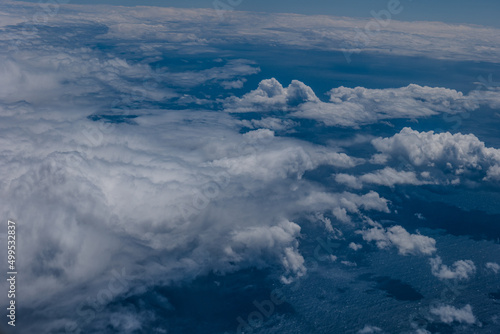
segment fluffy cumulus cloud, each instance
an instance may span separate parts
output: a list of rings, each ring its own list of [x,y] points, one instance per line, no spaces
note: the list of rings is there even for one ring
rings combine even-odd
[[[373,146],[380,152],[376,159],[385,160],[401,160],[406,161],[417,168],[429,172],[443,182],[458,183],[463,176],[473,179],[489,181],[499,181],[498,172],[500,168],[500,149],[488,147],[473,134],[452,134],[448,132],[440,133],[415,131],[410,128],[405,128],[390,138],[377,138],[372,141]],[[421,174],[426,177],[430,174]]]
[[[432,274],[440,279],[450,279],[467,280],[473,276],[476,272],[476,267],[473,261],[469,260],[461,260],[455,261],[451,267],[443,264],[442,260],[438,255],[437,257],[430,259],[431,270]]]
[[[305,274],[306,270],[304,263],[304,259],[297,249],[298,245],[297,237],[300,235],[300,226],[292,222],[284,221],[279,224],[270,228],[264,227],[253,227],[232,233],[232,242],[224,248],[224,252],[229,261],[237,263],[251,259],[258,259],[258,266],[263,267],[270,262],[266,253],[271,249],[283,249],[272,256],[277,257],[281,262],[286,271],[285,275],[291,274],[301,276]],[[291,277],[282,276],[282,281],[286,283],[291,282]],[[255,263],[255,260],[250,260]]]
[[[261,81],[256,89],[240,97],[229,97],[223,101],[224,110],[232,113],[255,112],[266,113],[287,112],[291,118],[302,118],[315,120],[329,126],[354,127],[359,127],[360,125],[376,123],[386,119],[408,118],[413,119],[432,116],[440,113],[455,114],[477,109],[480,101],[487,104],[493,104],[498,103],[498,96],[490,94],[479,99],[477,96],[465,95],[459,91],[443,88],[424,87],[413,84],[406,87],[387,89],[369,89],[361,87],[351,88],[341,87],[333,89],[328,92],[329,102],[324,102],[319,99],[310,87],[297,80],[293,80],[288,87],[284,87],[276,79],[272,78]]]
[[[341,87],[333,89],[328,93],[330,99],[328,103],[322,103],[307,102],[291,115],[295,117],[313,119],[331,126],[351,126],[355,127],[359,125],[375,123],[385,119],[410,118],[417,118],[435,115],[442,112],[451,114],[463,112],[477,108],[477,104],[469,99],[465,99],[461,92],[444,88],[438,88],[424,87],[412,84],[406,87],[394,89],[369,89],[361,87],[351,88]]]
[[[450,324],[454,322],[468,324],[470,325],[476,323],[476,318],[473,313],[471,305],[467,304],[462,308],[457,308],[453,306],[449,305],[442,305],[430,308],[430,313],[438,317],[440,321],[445,323]]]
[[[394,247],[398,249],[399,254],[404,255],[416,255],[420,254],[425,255],[432,255],[436,250],[436,241],[432,238],[418,234],[411,234],[405,230],[402,226],[397,225],[389,228],[384,228],[380,226],[376,226],[372,228],[363,230],[357,232],[362,236],[365,241],[371,242],[375,242],[378,248],[383,249]]]
[[[306,102],[312,102],[319,103],[320,101],[311,88],[298,80],[293,80],[288,87],[285,88],[274,78],[264,80],[259,83],[258,88],[246,94],[240,98],[236,97],[230,97],[224,101],[224,107],[226,111],[234,113],[249,112],[265,112],[286,111],[291,110],[295,107]]]

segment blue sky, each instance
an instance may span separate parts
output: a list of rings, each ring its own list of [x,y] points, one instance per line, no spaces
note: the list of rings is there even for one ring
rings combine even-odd
[[[402,12],[396,16],[398,20],[409,21],[419,20],[426,21],[438,21],[450,23],[463,23],[494,26],[499,27],[498,13],[500,13],[500,2],[495,0],[482,0],[478,1],[464,0],[401,0]],[[388,7],[389,0],[312,0],[308,1],[298,0],[281,0],[277,1],[257,0],[219,0],[223,3],[236,5],[234,9],[245,11],[274,12],[282,12],[306,14],[320,14],[355,17],[370,17],[371,10],[377,12]],[[213,8],[214,0],[194,0],[188,1],[178,0],[73,0],[68,3],[79,4],[106,4],[132,6],[141,5],[192,8]],[[32,2],[41,2],[33,0]]]

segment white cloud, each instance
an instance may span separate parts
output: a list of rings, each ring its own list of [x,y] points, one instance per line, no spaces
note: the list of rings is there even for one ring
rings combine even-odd
[[[298,123],[288,119],[282,119],[271,117],[266,117],[259,120],[255,119],[249,120],[243,120],[239,123],[243,126],[251,129],[264,128],[276,131],[286,131],[290,130],[299,125]]]
[[[357,332],[359,334],[369,334],[382,332],[382,331],[379,327],[367,325],[365,325],[365,327]]]
[[[218,45],[246,43],[250,45],[255,44],[274,44],[303,49],[343,51],[347,58],[358,52],[367,52],[396,55],[415,56],[442,59],[498,62],[500,51],[499,29],[462,24],[458,25],[435,22],[406,22],[391,20],[391,24],[368,36],[361,28],[374,20],[329,16],[264,13],[255,13],[232,11],[225,13],[222,30],[218,11],[211,9],[189,9],[142,7],[102,7],[98,10],[92,7],[72,5],[61,5],[57,15],[50,17],[51,24],[71,23],[80,21],[105,23],[108,29],[98,37],[102,40],[127,38],[136,41],[147,41],[153,45],[148,48],[142,47],[154,56],[158,53],[157,48],[181,48],[187,53],[202,49],[210,53]],[[25,8],[29,14],[41,9],[35,4],[6,1],[0,14],[12,23],[29,22],[33,16],[19,10]]]
[[[356,189],[361,189],[363,186],[362,182],[360,181],[358,177],[351,175],[343,173],[340,173],[335,175],[335,181],[338,183],[343,184],[351,188]]]
[[[344,153],[338,153],[326,148],[310,146],[304,143],[296,146],[289,145],[290,141],[275,137],[273,131],[266,129],[260,129],[248,132],[244,135],[249,141],[249,147],[248,152],[242,152],[242,154],[237,156],[225,156],[207,163],[207,166],[216,167],[222,167],[232,174],[239,175],[248,175],[256,179],[267,181],[272,179],[292,177],[300,179],[306,171],[315,169],[321,165],[328,165],[343,168],[353,167],[362,162],[362,160],[349,157]]]
[[[245,78],[241,79],[232,81],[224,81],[220,82],[220,85],[225,89],[239,89],[243,87],[246,80]]]
[[[492,270],[496,275],[499,271],[500,273],[500,265],[498,263],[492,262],[487,262],[485,266],[486,268]]]
[[[304,259],[299,251],[300,226],[292,221],[303,213],[331,211],[337,220],[351,223],[363,210],[389,212],[388,201],[375,192],[357,194],[349,192],[338,193],[301,176],[324,165],[347,170],[365,162],[331,148],[277,135],[298,125],[293,120],[272,115],[258,120],[239,121],[228,114],[197,109],[171,110],[163,104],[177,100],[197,105],[214,102],[212,96],[189,96],[189,88],[212,84],[217,90],[243,87],[247,76],[260,72],[257,65],[245,59],[227,59],[204,65],[201,71],[150,68],[172,49],[187,55],[203,52],[219,56],[217,45],[274,41],[295,47],[318,45],[319,40],[327,39],[326,48],[339,49],[338,39],[323,35],[322,26],[354,29],[358,20],[336,20],[290,15],[232,13],[227,24],[222,27],[216,12],[209,10],[184,10],[171,8],[64,6],[38,34],[22,35],[22,24],[38,4],[10,2],[2,4],[0,42],[3,50],[18,49],[0,56],[0,173],[1,217],[13,217],[19,224],[24,246],[19,249],[22,292],[19,302],[54,316],[50,325],[33,324],[26,332],[48,333],[61,331],[63,320],[74,316],[77,306],[106,287],[114,269],[127,272],[132,278],[124,292],[127,297],[150,288],[151,281],[163,285],[187,281],[210,272],[226,273],[250,267],[273,268],[286,282],[305,274]],[[311,113],[313,107],[323,108],[327,123],[351,126],[390,117],[418,117],[439,112],[457,112],[470,107],[457,91],[413,86],[393,90],[339,89],[330,92],[331,102],[321,102],[309,86],[294,80],[286,89],[273,79],[261,82],[257,91],[223,101],[233,112],[281,110]],[[432,238],[410,234],[400,227],[381,231],[382,237],[373,241],[397,247],[402,254],[433,252]],[[125,310],[108,317],[116,330],[123,332],[141,330],[142,315]],[[405,28],[408,36],[419,30],[446,41],[458,28],[432,24],[430,29],[423,25],[413,25],[414,31]],[[133,124],[125,122],[109,126],[88,120],[86,116],[102,114],[136,116]],[[471,51],[454,42],[450,49],[434,54],[435,49],[421,51],[438,56],[469,58]],[[458,37],[470,40],[483,34],[489,43],[498,31],[469,27]],[[100,45],[112,44],[116,49],[87,47],[89,39]],[[393,107],[376,100],[393,94]],[[122,54],[123,45],[134,45],[134,54]],[[495,52],[474,53],[474,59],[485,59]],[[243,125],[255,130],[244,134],[238,132]],[[333,231],[332,223],[324,219],[325,230]],[[493,167],[487,176],[494,179],[496,171]],[[303,30],[312,33],[313,38],[303,36]],[[353,262],[343,261],[344,265],[355,266]],[[276,30],[273,26],[292,28]],[[351,115],[345,111],[354,106]]]
[[[328,103],[309,101],[300,106],[298,110],[290,115],[294,117],[315,119],[329,126],[339,126],[356,127],[363,124],[376,123],[384,119],[413,118],[427,117],[441,113],[455,114],[478,108],[476,103],[464,97],[462,93],[451,89],[424,87],[412,84],[406,87],[391,89],[369,89],[361,87],[351,88],[341,87],[333,89],[329,92],[330,99]]]
[[[357,244],[353,242],[352,241],[349,245],[349,248],[353,249],[355,251],[362,249],[363,246],[361,244]]]
[[[416,334],[430,334],[432,333],[424,329],[417,329],[415,333]]]
[[[293,80],[286,89],[274,78],[263,80],[259,83],[258,88],[246,94],[241,98],[235,97],[227,98],[224,102],[224,107],[226,111],[234,113],[249,112],[270,112],[283,110],[287,110],[305,102],[320,102],[310,87],[297,80]]]
[[[342,264],[348,267],[356,267],[357,265],[357,263],[350,261],[341,261],[341,265]]]
[[[381,185],[389,186],[393,186],[397,184],[402,184],[419,185],[426,184],[427,182],[419,180],[414,172],[410,171],[398,171],[389,167],[387,167],[381,170],[378,170],[372,173],[368,173],[360,176],[360,181],[364,183],[374,184]]]
[[[297,250],[298,242],[296,239],[300,233],[300,226],[292,222],[286,221],[282,221],[279,225],[270,227],[255,227],[243,230],[237,232],[233,232],[231,245],[226,246],[224,253],[227,257],[227,261],[238,263],[242,261],[247,261],[247,259],[259,259],[257,261],[251,260],[260,267],[265,267],[269,262],[266,255],[269,249],[284,250],[284,255],[282,251],[278,251],[272,255],[280,260],[286,270],[286,275],[303,276],[306,271],[304,264],[304,259]],[[283,282],[291,282],[291,278],[283,277]]]
[[[234,60],[229,60],[226,64],[199,71],[187,71],[183,72],[161,71],[162,77],[164,81],[177,87],[193,87],[210,82],[215,82],[221,85],[225,89],[242,88],[244,83],[246,82],[246,79],[241,77],[255,74],[261,71],[260,69],[254,65],[254,62],[242,59],[238,59]]]
[[[400,255],[418,255],[416,254],[431,255],[436,251],[436,246],[435,248],[436,241],[432,238],[418,234],[411,234],[405,230],[402,226],[397,225],[386,229],[379,226],[374,228],[357,231],[357,233],[362,235],[363,239],[368,242],[375,241],[378,248],[383,249],[392,247],[396,247]]]
[[[468,324],[472,324],[476,323],[476,318],[473,313],[471,305],[467,304],[462,308],[456,308],[452,306],[448,305],[443,305],[431,308],[430,313],[435,315],[439,317],[440,321],[449,324],[455,322]]]
[[[372,210],[389,213],[388,201],[377,193],[373,191],[363,195],[354,194],[349,192],[337,193],[329,193],[316,191],[310,193],[299,201],[298,204],[306,210],[317,211],[323,211],[329,209],[333,210],[333,214],[341,221],[348,220],[347,215],[349,213],[358,213],[361,209],[366,210]]]
[[[377,138],[372,141],[374,147],[388,158],[397,159],[407,161],[418,168],[424,169],[435,177],[440,178],[441,182],[450,183],[455,182],[462,177],[467,177],[486,180],[496,180],[500,164],[500,149],[488,147],[473,134],[452,134],[448,132],[440,133],[415,131],[410,128],[405,128],[390,138]],[[430,174],[420,174],[425,177]]]
[[[319,184],[303,179],[302,175],[323,165],[348,169],[365,162],[330,147],[278,136],[271,128],[289,128],[290,122],[265,119],[252,123],[258,129],[241,134],[241,121],[228,114],[199,109],[169,110],[157,104],[179,97],[178,87],[166,88],[166,73],[153,71],[145,64],[127,61],[95,49],[80,49],[76,43],[70,45],[22,50],[15,57],[3,57],[0,103],[0,157],[0,196],[5,200],[0,209],[0,216],[15,218],[19,223],[25,246],[20,250],[23,292],[20,303],[44,310],[58,319],[46,318],[50,324],[27,331],[45,333],[60,331],[88,296],[95,296],[106,287],[113,271],[125,270],[133,280],[121,294],[132,293],[154,281],[164,285],[192,280],[211,271],[227,273],[250,267],[274,268],[286,283],[305,273],[304,260],[297,247],[301,228],[290,220],[304,213],[336,211],[343,220],[364,210],[388,211],[387,200],[372,192],[364,194],[336,193]],[[137,115],[133,122],[109,123],[88,120],[87,116],[103,112],[113,115]],[[141,317],[115,317],[115,324],[123,319],[122,331],[138,329]],[[188,75],[169,80],[185,87],[193,82]],[[143,85],[144,75],[159,84],[156,88]],[[242,70],[230,69],[229,77],[250,69],[240,63]],[[221,61],[214,72],[228,70]],[[132,110],[121,109],[130,103],[134,105]],[[110,111],[110,100],[118,103]],[[202,80],[212,80],[206,72]]]
[[[421,213],[415,213],[414,216],[418,218],[420,220],[426,220],[425,216]]]
[[[461,260],[455,261],[451,267],[449,267],[442,263],[442,259],[438,256],[437,257],[430,259],[431,269],[432,274],[440,279],[453,279],[466,280],[475,274],[476,270],[476,266],[474,265],[473,261],[469,260]]]
[[[335,175],[335,181],[355,189],[361,189],[364,184],[372,184],[392,187],[395,185],[422,185],[432,183],[429,181],[423,180],[419,180],[415,172],[411,171],[398,171],[390,167],[386,167],[386,168],[369,173],[364,174],[358,177],[351,175],[340,173]]]
[[[484,96],[480,99],[471,95],[466,95],[453,89],[425,87],[413,84],[406,87],[383,89],[369,89],[361,87],[351,88],[341,87],[333,89],[328,93],[330,97],[330,102],[321,102],[310,87],[299,81],[293,79],[288,87],[284,87],[274,78],[261,81],[256,89],[240,97],[229,97],[223,101],[224,110],[233,113],[255,112],[266,113],[287,112],[290,117],[312,119],[323,123],[328,126],[359,127],[359,125],[376,123],[386,119],[408,118],[412,119],[432,116],[440,113],[455,114],[478,109],[479,102],[487,104],[499,103],[500,99],[495,95]]]

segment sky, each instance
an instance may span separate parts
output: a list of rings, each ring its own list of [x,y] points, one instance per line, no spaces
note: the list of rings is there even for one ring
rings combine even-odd
[[[500,331],[500,135],[500,28],[456,25],[445,16],[446,9],[397,13],[441,22],[382,22],[365,17],[373,5],[344,7],[334,2],[314,3],[309,8],[287,7],[308,15],[277,14],[278,6],[256,13],[256,3],[242,2],[237,11],[196,8],[54,5],[5,1],[0,6],[0,219],[16,221],[18,281],[16,328],[7,323],[6,312],[1,315],[0,334],[40,333],[153,334],[315,333],[378,334],[496,333]],[[0,271],[7,273],[7,228],[0,228]],[[0,282],[0,310],[9,304],[6,279]],[[332,7],[350,17],[324,16]],[[453,20],[468,7],[454,6]]]
[[[500,27],[498,16],[500,9],[500,2],[493,0],[482,0],[478,1],[466,0],[442,0],[438,1],[428,0],[399,0],[402,10],[395,19],[405,21],[437,21],[449,23],[462,23]],[[219,0],[224,4],[228,5],[236,10],[247,11],[309,14],[318,14],[367,18],[372,17],[372,11],[377,13],[387,8],[389,0],[311,0],[307,1],[297,0],[275,0],[271,1],[261,0],[235,0],[231,1]],[[187,8],[215,8],[214,0],[193,0],[187,1],[173,0],[73,0],[67,3],[80,4],[104,4],[134,6],[157,6]]]

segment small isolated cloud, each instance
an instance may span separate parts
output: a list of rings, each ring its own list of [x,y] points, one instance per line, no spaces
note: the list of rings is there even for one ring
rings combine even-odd
[[[342,264],[349,267],[356,267],[357,265],[357,263],[349,261],[341,261]]]
[[[363,246],[361,244],[357,244],[353,242],[352,241],[349,245],[349,248],[353,249],[355,251],[362,249]]]
[[[220,82],[220,85],[225,89],[238,89],[242,88],[244,84],[247,80],[244,78],[242,79],[230,81],[224,81]]]
[[[425,216],[421,213],[415,213],[416,214],[414,214],[416,218],[417,216],[417,219],[422,220],[426,220]]]
[[[476,318],[473,313],[471,305],[467,304],[463,308],[459,309],[449,305],[441,305],[430,309],[430,313],[439,317],[440,321],[449,324],[455,322],[467,324],[472,324],[476,323]]]
[[[500,270],[500,265],[498,263],[492,262],[487,262],[485,266],[486,268],[492,270],[496,275]]]
[[[370,242],[375,241],[378,248],[383,249],[392,247],[396,247],[400,255],[419,255],[417,254],[430,255],[436,251],[436,241],[432,238],[418,234],[411,234],[405,230],[402,226],[397,225],[386,229],[379,226],[369,229],[355,232],[361,234],[364,240]]]
[[[431,269],[432,274],[440,279],[453,279],[466,280],[476,273],[476,267],[472,260],[463,260],[455,261],[451,267],[449,267],[442,263],[442,259],[438,256],[437,257],[430,259]]]
[[[378,333],[382,332],[382,329],[378,327],[375,326],[365,325],[365,327],[357,332],[359,334],[367,334]]]

